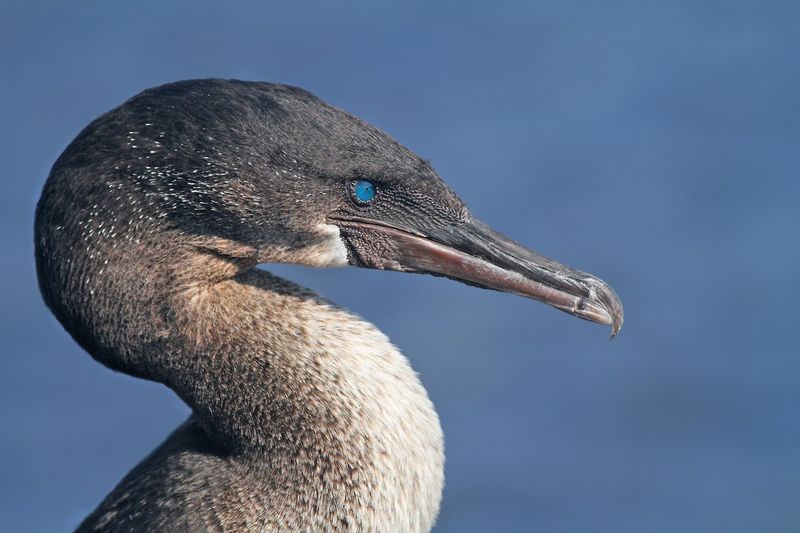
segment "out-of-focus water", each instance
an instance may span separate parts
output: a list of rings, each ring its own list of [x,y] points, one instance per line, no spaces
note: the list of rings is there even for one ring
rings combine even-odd
[[[432,278],[350,269],[274,268],[376,322],[412,360],[436,405],[447,437],[447,484],[437,531],[652,532],[800,532],[800,351],[797,347],[800,303],[800,77],[799,4],[792,2],[509,2],[366,3],[160,2],[92,2],[9,2],[0,7],[0,232],[3,248],[0,314],[0,530],[43,532],[68,530],[90,511],[124,474],[188,414],[185,406],[163,387],[110,372],[81,351],[49,314],[39,298],[33,269],[32,220],[34,205],[51,164],[76,133],[94,117],[146,87],[179,79],[215,76],[284,82],[302,87],[388,131],[432,163],[477,215],[526,245],[609,280],[625,302],[626,324],[620,336],[609,344],[606,330],[526,300]]]

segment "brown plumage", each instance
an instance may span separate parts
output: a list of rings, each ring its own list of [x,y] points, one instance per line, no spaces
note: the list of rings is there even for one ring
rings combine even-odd
[[[116,370],[166,384],[192,408],[192,416],[124,478],[80,527],[79,531],[427,531],[434,525],[443,486],[442,434],[435,411],[406,358],[370,324],[309,291],[255,268],[256,264],[278,262],[326,266],[351,265],[444,275],[475,285],[533,297],[588,320],[621,326],[622,309],[612,289],[596,278],[548,260],[500,236],[475,219],[427,163],[378,130],[298,89],[262,83],[199,79],[148,90],[91,123],[71,144],[53,167],[36,211],[36,265],[44,300],[71,335],[97,360]],[[367,180],[376,197],[353,196],[358,180]]]

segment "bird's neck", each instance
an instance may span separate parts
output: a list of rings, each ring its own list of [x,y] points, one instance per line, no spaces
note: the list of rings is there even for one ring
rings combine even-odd
[[[317,512],[326,507],[350,509],[349,514],[364,517],[366,529],[422,531],[431,526],[438,510],[443,480],[442,433],[428,396],[405,358],[374,326],[293,284],[254,268],[253,260],[231,258],[214,252],[188,251],[168,264],[147,260],[148,251],[141,250],[136,271],[123,261],[104,264],[104,275],[95,269],[89,285],[102,289],[85,296],[83,303],[95,311],[87,322],[92,331],[83,333],[82,343],[101,361],[123,371],[162,382],[174,390],[191,408],[210,438],[230,453],[260,472],[273,484],[301,491],[310,502],[305,512]]]

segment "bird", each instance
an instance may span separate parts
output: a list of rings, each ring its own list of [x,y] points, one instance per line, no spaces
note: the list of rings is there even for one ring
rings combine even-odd
[[[428,531],[435,525],[444,486],[443,436],[437,412],[405,356],[372,324],[310,290],[271,274],[263,265],[283,263],[323,267],[351,266],[447,277],[480,288],[506,292],[538,300],[577,317],[611,327],[612,339],[623,325],[623,306],[613,289],[599,278],[556,262],[500,234],[474,216],[428,162],[379,129],[297,87],[264,82],[206,79],[174,82],[143,91],[89,123],[66,148],[51,168],[36,208],[34,229],[36,270],[42,298],[63,327],[86,352],[109,369],[166,385],[191,409],[190,417],[129,472],[78,527],[78,532],[191,531]]]

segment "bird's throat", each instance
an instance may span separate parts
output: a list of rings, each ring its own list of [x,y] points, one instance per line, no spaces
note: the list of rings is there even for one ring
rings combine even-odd
[[[176,388],[213,436],[235,452],[262,458],[272,477],[281,477],[285,483],[323,493],[329,506],[351,508],[350,516],[364,516],[366,529],[415,531],[429,529],[436,515],[442,488],[443,451],[441,429],[432,404],[408,362],[378,329],[304,289],[253,267],[212,285],[192,287],[178,297],[182,319],[176,330],[186,336],[180,345],[196,347],[186,358],[195,357],[200,373]]]

